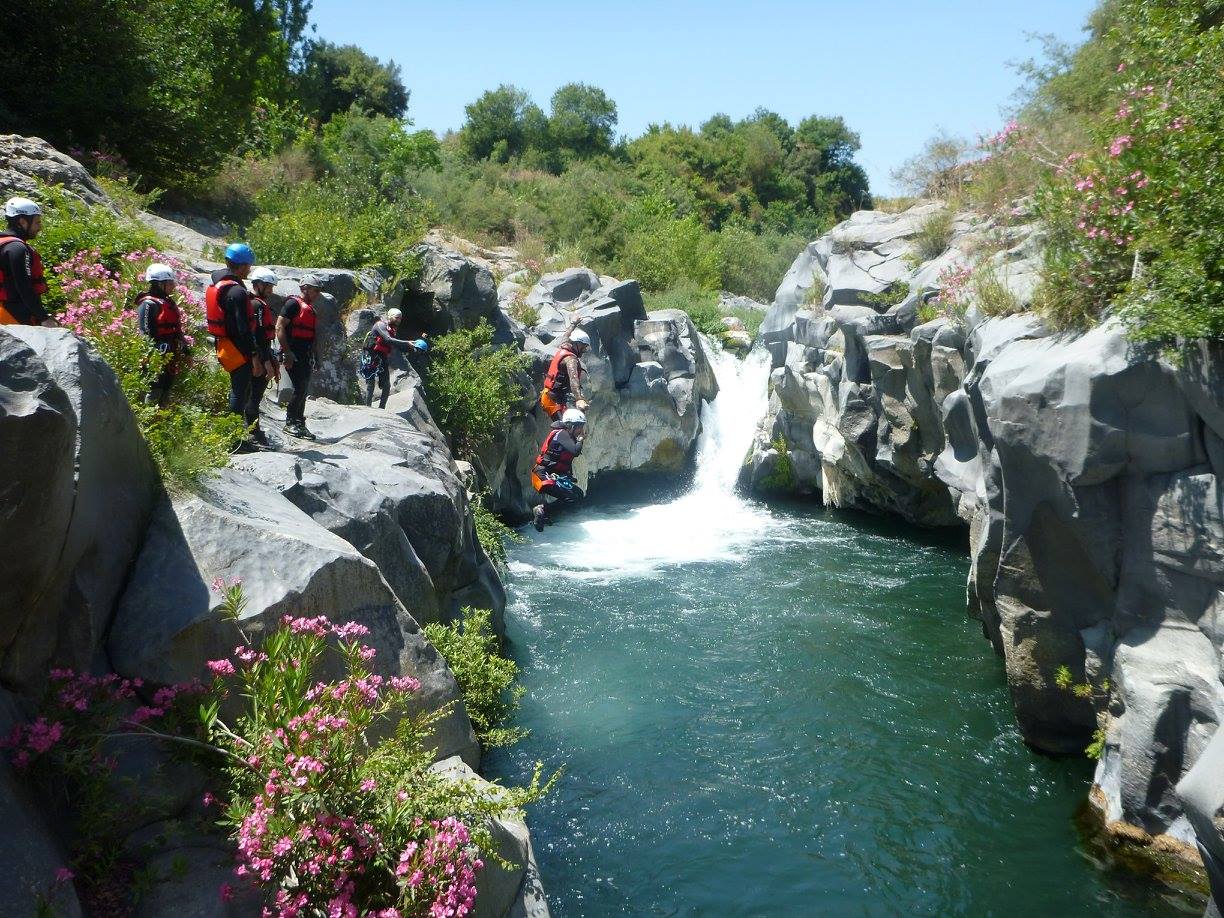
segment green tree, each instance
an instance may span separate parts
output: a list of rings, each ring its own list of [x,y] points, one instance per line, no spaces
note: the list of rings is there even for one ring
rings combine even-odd
[[[618,118],[616,104],[599,88],[580,83],[569,83],[559,88],[552,97],[548,125],[549,137],[555,146],[580,158],[587,158],[611,151],[615,128]]]
[[[476,160],[491,159],[502,162],[519,155],[529,146],[544,147],[543,136],[547,130],[547,120],[542,111],[532,102],[528,93],[509,84],[503,84],[494,90],[487,91],[474,102],[465,107],[466,121],[459,134],[460,146],[467,155]]]
[[[320,148],[327,168],[342,184],[357,191],[375,189],[390,198],[397,199],[411,191],[416,177],[423,171],[437,169],[440,165],[438,140],[431,131],[408,132],[402,121],[381,115],[367,115],[354,106],[350,111],[335,115],[321,130]]]
[[[364,113],[399,118],[406,112],[410,94],[401,80],[399,67],[392,60],[384,64],[355,45],[336,45],[326,41],[320,41],[311,45],[306,57],[303,79],[303,95],[309,107],[321,122],[355,107]]]

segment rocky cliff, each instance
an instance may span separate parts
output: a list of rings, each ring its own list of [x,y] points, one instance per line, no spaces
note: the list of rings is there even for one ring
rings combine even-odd
[[[1054,753],[1079,753],[1104,729],[1091,800],[1116,836],[1193,858],[1193,835],[1174,788],[1199,759],[1224,715],[1222,595],[1224,580],[1224,408],[1224,350],[1214,343],[1189,346],[1175,363],[1131,343],[1115,321],[1081,334],[1053,334],[1025,308],[1032,296],[1040,240],[1029,225],[1004,226],[956,214],[946,248],[932,260],[920,255],[923,230],[941,205],[932,202],[897,215],[861,212],[806,248],[784,280],[762,329],[773,358],[769,407],[741,479],[751,489],[819,493],[826,504],[892,514],[926,526],[967,526],[972,555],[967,604],[1003,661],[1020,728],[1029,744]],[[972,299],[963,321],[918,321],[919,306],[953,267],[987,256],[1020,313],[987,317]],[[1061,667],[1067,668],[1079,692],[1057,682]]]

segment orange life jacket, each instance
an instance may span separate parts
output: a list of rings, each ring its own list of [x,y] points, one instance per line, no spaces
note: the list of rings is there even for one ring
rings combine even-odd
[[[554,474],[567,476],[572,474],[572,464],[577,455],[564,449],[558,449],[555,455],[550,454],[550,450],[557,436],[565,431],[565,427],[556,427],[551,430],[542,443],[534,465],[535,469]]]
[[[227,337],[224,310],[221,304],[221,298],[227,288],[233,285],[243,286],[239,281],[233,278],[227,277],[214,284],[210,284],[206,290],[205,297],[205,310],[208,333],[216,339]],[[255,314],[252,295],[247,295],[247,307],[248,319],[252,333],[256,330]]]
[[[316,333],[317,314],[311,305],[302,298],[297,296],[286,297],[286,303],[292,301],[298,303],[298,311],[290,323],[289,334],[290,339],[304,343],[314,342]]]
[[[275,338],[276,314],[269,304],[262,298],[252,294],[251,299],[256,315],[256,326],[262,334],[262,343],[271,344]]]
[[[20,243],[29,251],[31,259],[31,282],[35,294],[41,296],[48,292],[42,260],[38,253],[22,238],[9,234],[0,235],[0,250],[13,243]],[[8,301],[8,278],[4,275],[2,266],[0,266],[0,306]]]
[[[552,359],[544,380],[544,388],[551,393],[556,401],[563,401],[570,390],[569,374],[563,371],[563,362],[569,355],[578,358],[578,354],[573,350],[571,345],[567,344],[560,347]],[[579,361],[579,386],[585,371]]]
[[[151,293],[147,293],[141,297],[138,303],[138,308],[149,302],[151,311],[154,307],[157,311],[150,316],[149,325],[155,340],[176,339],[182,335],[182,315],[178,306],[170,298],[157,296]]]

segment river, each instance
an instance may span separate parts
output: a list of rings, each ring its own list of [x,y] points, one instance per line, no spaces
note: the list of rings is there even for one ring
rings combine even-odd
[[[1167,915],[1178,903],[1120,872],[1100,869],[1082,843],[1073,820],[1092,775],[1089,761],[1046,759],[1023,746],[1013,721],[1001,665],[964,610],[965,552],[959,539],[924,535],[897,523],[803,505],[770,507],[734,494],[733,482],[763,407],[767,367],[756,357],[742,363],[719,353],[720,397],[705,409],[694,488],[678,499],[600,501],[511,551],[507,635],[527,692],[517,723],[532,732],[521,744],[486,756],[487,773],[506,782],[524,780],[535,760],[566,771],[554,793],[528,813],[542,875],[554,916],[873,914]]]

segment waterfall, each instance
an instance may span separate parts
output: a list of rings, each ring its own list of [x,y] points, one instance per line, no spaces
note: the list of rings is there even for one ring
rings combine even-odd
[[[742,361],[716,343],[705,340],[719,388],[717,398],[701,406],[702,429],[698,439],[694,484],[688,492],[668,502],[609,513],[586,510],[561,520],[541,537],[532,536],[532,544],[515,551],[523,570],[546,565],[554,575],[606,580],[622,575],[640,575],[678,565],[735,559],[741,550],[778,527],[766,508],[737,494],[735,486],[740,467],[751,444],[756,425],[766,410],[769,355],[758,348]]]

